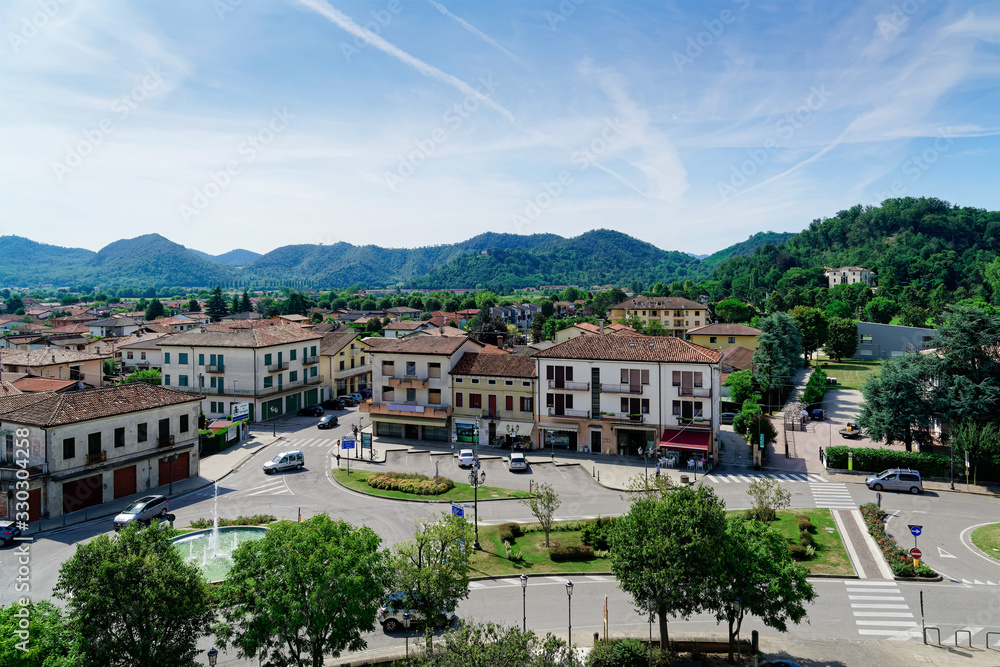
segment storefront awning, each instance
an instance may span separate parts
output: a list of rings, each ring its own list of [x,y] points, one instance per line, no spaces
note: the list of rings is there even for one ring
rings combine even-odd
[[[447,425],[447,419],[439,419],[404,416],[398,415],[372,414],[370,416],[372,422],[394,423],[401,424],[413,424],[418,425],[443,427]]]
[[[520,437],[525,436],[529,436],[533,433],[534,423],[530,422],[506,421],[502,420],[497,423],[496,430],[497,436],[506,435],[508,432],[508,428],[512,433],[516,426],[517,430],[516,435]]]
[[[690,429],[664,429],[662,437],[658,446],[673,449],[695,451],[708,451],[711,432],[701,430],[697,431]]]

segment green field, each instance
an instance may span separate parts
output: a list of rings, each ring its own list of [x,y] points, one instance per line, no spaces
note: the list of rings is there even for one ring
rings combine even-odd
[[[777,513],[778,519],[771,525],[785,537],[789,544],[799,544],[799,531],[795,517],[801,514],[809,516],[815,529],[813,535],[816,545],[816,555],[811,559],[802,563],[814,574],[837,575],[854,575],[854,571],[829,509],[818,508],[814,509],[792,509],[782,510]]]
[[[974,545],[988,555],[1000,561],[1000,523],[979,527],[972,533],[971,538]]]
[[[550,559],[545,544],[544,531],[528,532],[515,540],[514,547],[521,551],[522,561],[511,561],[506,558],[504,549],[499,539],[499,530],[497,526],[480,526],[479,532],[482,551],[474,553],[470,563],[472,576],[505,576],[524,573],[563,572],[570,573],[610,572],[610,561],[605,558],[595,558],[589,561],[555,562]],[[550,545],[580,546],[581,542],[581,530],[573,531],[551,531],[550,536]]]
[[[474,497],[474,491],[470,484],[464,483],[456,483],[455,487],[448,492],[438,495],[420,495],[398,491],[377,489],[366,485],[365,480],[371,472],[354,470],[349,472],[345,469],[339,469],[333,468],[332,473],[336,481],[353,490],[371,495],[389,498],[422,500],[436,502],[457,502],[472,501]],[[481,486],[477,495],[481,499],[524,498],[531,496],[528,491],[510,489],[499,487]]]
[[[867,376],[872,373],[878,374],[880,366],[879,360],[868,360],[846,359],[839,361],[832,360],[823,355],[819,355],[817,363],[829,376],[837,378],[839,384],[830,386],[830,390],[841,389],[854,389],[860,391]]]

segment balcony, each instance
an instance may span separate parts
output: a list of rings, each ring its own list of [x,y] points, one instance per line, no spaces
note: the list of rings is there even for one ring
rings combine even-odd
[[[395,388],[407,388],[420,389],[428,387],[428,380],[426,379],[421,380],[415,376],[408,376],[401,378],[392,377],[388,378],[388,385]]]
[[[395,403],[391,402],[375,403],[369,400],[361,403],[359,410],[363,413],[367,413],[371,415],[389,415],[441,419],[446,419],[451,413],[451,406],[442,408],[430,406],[419,405],[415,403]]]
[[[289,369],[289,361],[282,361],[277,363],[267,365],[268,372],[277,372]]]
[[[324,375],[317,375],[315,376],[307,376],[304,380],[305,385],[313,385],[322,383],[324,379]]]
[[[547,407],[547,416],[557,419],[589,419],[591,413],[587,410],[582,410],[564,409],[558,412],[556,408],[552,407]]]
[[[601,392],[606,393],[637,394],[643,394],[643,385],[634,386],[629,384],[619,384],[601,383],[600,388]]]
[[[169,436],[160,436],[157,440],[157,446],[160,448],[164,448],[173,446],[175,442],[175,436],[171,435]]]
[[[561,383],[557,380],[548,380],[548,388],[553,389],[564,389],[570,391],[590,391],[590,382],[585,382],[563,381]]]
[[[712,392],[711,388],[691,387],[678,387],[678,395],[683,397],[712,398]]]
[[[141,360],[135,361],[129,360],[126,365],[130,365],[142,367],[146,367],[150,366],[150,360]]]
[[[603,421],[623,423],[644,423],[647,418],[648,414],[616,412],[601,412],[600,416],[600,420]]]
[[[673,416],[677,421],[678,425],[690,428],[710,430],[711,428],[711,419],[704,417],[682,417],[675,415]]]
[[[211,373],[224,373],[225,367],[224,363],[220,363],[216,364],[211,364],[206,366],[206,372]]]
[[[314,364],[319,363],[320,359],[319,355],[311,355],[309,356],[305,356],[302,361],[303,365],[310,365]]]
[[[102,451],[94,453],[87,454],[86,459],[86,465],[93,465],[100,464],[106,462],[107,456],[107,452],[102,450]]]
[[[673,323],[673,327],[676,328],[683,328],[684,326],[684,320],[674,320]]]
[[[368,374],[372,372],[372,364],[362,364],[364,365],[359,365],[352,368],[345,368],[334,371],[334,378],[348,378],[364,374]]]

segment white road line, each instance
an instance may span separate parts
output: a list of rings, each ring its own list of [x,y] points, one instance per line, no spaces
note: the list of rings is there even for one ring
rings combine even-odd
[[[902,609],[909,610],[909,606],[905,604],[886,604],[864,603],[855,603],[850,605],[852,609],[895,609],[897,610]]]
[[[850,593],[872,593],[874,592],[879,593],[883,592],[888,593],[900,593],[900,591],[894,587],[893,590],[883,589],[878,589],[874,590],[870,588],[853,588],[849,587],[845,590]]]
[[[480,582],[476,581],[470,581],[469,583],[469,587],[473,589],[485,588],[487,586],[486,585]]]
[[[913,614],[910,612],[888,612],[884,611],[874,612],[856,612],[858,611],[852,613],[856,617],[869,617],[892,618],[913,618]]]
[[[848,600],[860,600],[883,601],[905,601],[905,598],[901,596],[871,596],[852,595],[848,596]]]
[[[897,588],[898,584],[894,581],[863,580],[863,581],[854,580],[852,581],[844,582],[849,586],[853,586],[860,585],[864,586],[887,587]]]
[[[916,634],[911,634],[911,631],[902,631],[884,630],[886,631],[871,629],[858,629],[859,634],[864,635],[877,635],[893,637],[901,639],[908,639],[912,636],[919,636],[919,632]]]
[[[607,577],[598,575],[587,575],[587,577],[586,578],[594,581],[605,582],[611,580]]]
[[[856,620],[856,624],[860,626],[865,625],[876,625],[888,627],[902,627],[913,628],[915,626],[913,621],[898,621]]]

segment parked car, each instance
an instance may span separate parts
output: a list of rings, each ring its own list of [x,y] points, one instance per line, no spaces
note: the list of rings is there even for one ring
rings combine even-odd
[[[339,426],[339,422],[337,416],[333,415],[324,415],[320,420],[317,425],[317,429],[330,429]]]
[[[724,412],[720,414],[720,424],[727,424],[731,425],[737,413],[729,412]]]
[[[815,421],[823,421],[825,418],[825,411],[820,408],[816,408],[811,410],[809,414],[811,419]]]
[[[921,474],[916,470],[894,468],[882,472],[877,475],[871,475],[866,478],[866,486],[870,489],[876,491],[886,490],[895,491],[907,491],[913,494],[923,493]]]
[[[354,407],[358,405],[359,401],[353,398],[353,397],[349,395],[347,396],[339,397],[344,403],[346,407]]]
[[[408,610],[400,609],[404,597],[403,593],[393,593],[379,609],[377,613],[377,620],[386,632],[394,632],[404,627],[404,613],[409,613],[411,623],[422,623],[424,619],[423,614],[415,610]],[[444,610],[443,613],[449,626],[456,620],[456,613],[452,610]]]
[[[324,412],[323,408],[317,405],[303,408],[298,411],[298,416],[322,416]]]
[[[471,449],[461,449],[458,455],[458,463],[459,467],[473,467],[475,460],[475,455]]]
[[[15,538],[21,536],[22,532],[14,522],[10,521],[0,521],[0,546],[5,546],[13,542]]]
[[[372,395],[372,394],[371,390],[367,389],[362,389],[359,393],[363,399],[370,399]]]
[[[862,431],[857,423],[849,422],[845,428],[839,430],[839,434],[846,439],[853,439],[861,437]]]
[[[304,467],[304,456],[302,452],[297,450],[293,450],[279,453],[271,460],[263,464],[262,468],[265,474],[272,474],[280,471],[292,469],[300,469]]]
[[[343,400],[339,398],[333,398],[325,400],[320,404],[324,409],[337,410],[341,410],[345,408],[345,404]]]
[[[360,393],[352,393],[348,395],[348,397],[354,400],[358,403],[362,402],[364,399]]]
[[[135,521],[146,523],[157,517],[163,518],[169,513],[169,506],[167,498],[161,495],[150,495],[138,499],[130,504],[114,518],[114,526],[117,531]]]
[[[528,464],[524,454],[520,452],[512,452],[508,461],[508,470],[513,471],[519,470],[522,471],[527,470]]]

